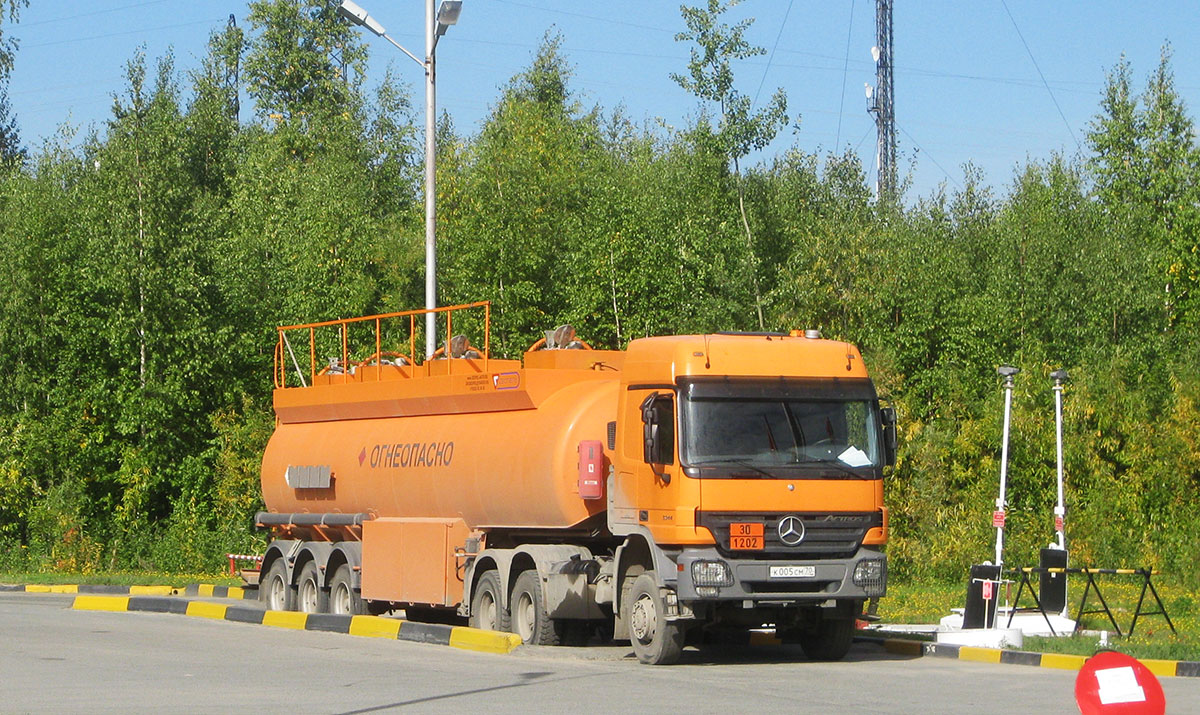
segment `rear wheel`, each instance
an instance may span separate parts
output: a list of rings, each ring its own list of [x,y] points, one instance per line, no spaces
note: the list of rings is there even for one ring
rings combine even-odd
[[[362,615],[368,612],[362,600],[359,592],[353,588],[351,567],[347,564],[343,564],[337,568],[330,583],[329,604],[329,611],[334,614],[349,615]]]
[[[808,658],[815,661],[832,661],[841,660],[848,652],[852,644],[855,624],[854,619],[842,619],[824,619],[810,630],[801,634],[798,639],[803,651]]]
[[[329,609],[329,594],[321,585],[320,573],[315,562],[309,561],[301,570],[297,586],[297,610],[307,613],[327,613]]]
[[[559,645],[559,634],[545,609],[542,597],[542,584],[535,569],[521,572],[514,585],[510,600],[512,625],[514,632],[521,636],[524,643],[538,645]]]
[[[679,658],[685,641],[686,631],[678,622],[668,621],[665,616],[665,603],[653,571],[646,571],[636,578],[631,589],[625,612],[629,625],[630,639],[636,655],[641,663],[653,665],[663,665],[675,663]]]
[[[272,562],[264,577],[260,580],[259,591],[260,599],[268,610],[279,611],[286,611],[295,610],[295,592],[288,580],[286,565],[283,559],[279,558]]]
[[[489,570],[483,573],[476,585],[471,604],[470,626],[485,630],[506,632],[510,631],[511,625],[510,615],[507,609],[503,606],[501,598],[502,589],[498,572],[494,570]]]

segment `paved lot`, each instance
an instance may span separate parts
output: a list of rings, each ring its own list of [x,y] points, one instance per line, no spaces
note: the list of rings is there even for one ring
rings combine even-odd
[[[638,666],[629,647],[523,648],[506,657],[435,646],[247,625],[165,614],[69,611],[70,597],[0,593],[0,712],[147,712],[151,711],[218,712],[247,709],[263,712],[366,713],[402,710],[420,712],[743,712],[752,708],[770,712],[976,713],[1077,712],[1072,696],[1075,673],[1041,668],[990,665],[938,658],[905,658],[866,644],[857,644],[847,660],[834,664],[810,663],[789,647],[717,648],[686,652],[683,664],[664,668]],[[1200,679],[1168,678],[1162,680],[1170,713],[1200,712]]]

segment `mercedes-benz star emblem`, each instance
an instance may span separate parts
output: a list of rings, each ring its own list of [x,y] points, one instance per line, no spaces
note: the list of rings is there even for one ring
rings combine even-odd
[[[805,536],[805,527],[802,521],[798,516],[790,515],[781,519],[778,524],[778,531],[781,541],[788,546],[795,546],[801,543]]]

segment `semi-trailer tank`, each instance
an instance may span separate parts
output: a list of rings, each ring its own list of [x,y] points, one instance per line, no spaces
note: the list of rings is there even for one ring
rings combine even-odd
[[[807,332],[668,336],[632,340],[625,350],[593,350],[566,325],[539,341],[517,361],[490,357],[487,302],[437,309],[452,336],[455,321],[483,331],[482,348],[457,335],[431,359],[419,362],[414,350],[418,311],[279,328],[273,395],[277,424],[263,457],[262,488],[266,508],[256,519],[275,535],[263,557],[259,595],[272,609],[353,614],[403,609],[412,617],[466,616],[474,627],[514,631],[531,644],[585,642],[593,633],[630,642],[642,663],[673,663],[688,640],[712,631],[771,628],[815,659],[840,659],[847,651],[864,602],[886,593],[887,510],[883,502],[883,471],[895,458],[894,411],[882,406],[856,347]],[[337,354],[318,370],[317,352],[332,346]],[[409,350],[393,351],[398,333],[406,336]]]

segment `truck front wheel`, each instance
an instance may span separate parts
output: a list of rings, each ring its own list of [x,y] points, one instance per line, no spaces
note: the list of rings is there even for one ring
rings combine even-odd
[[[638,576],[634,582],[625,609],[624,616],[629,624],[630,639],[636,655],[641,663],[653,665],[671,664],[678,661],[685,641],[686,631],[678,622],[667,621],[665,614],[665,603],[653,571],[647,571]]]
[[[510,618],[508,610],[502,605],[500,579],[497,571],[493,569],[483,573],[476,585],[471,603],[470,626],[485,630],[506,632],[510,631]]]

